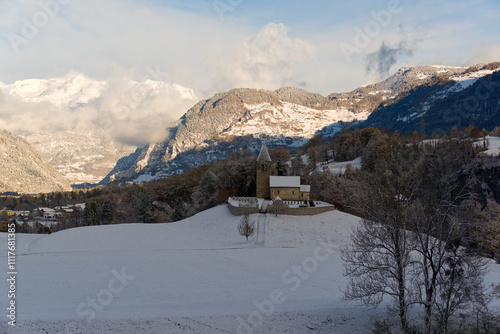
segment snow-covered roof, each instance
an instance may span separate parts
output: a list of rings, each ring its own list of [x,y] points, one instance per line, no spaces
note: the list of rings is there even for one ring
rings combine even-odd
[[[270,176],[270,186],[271,188],[280,187],[289,187],[300,188],[300,176]]]
[[[303,192],[310,192],[310,185],[301,185],[300,187],[300,191]]]
[[[48,212],[53,212],[56,210],[49,208],[45,207],[42,207],[38,208],[38,211],[43,211],[47,213]]]
[[[269,154],[267,147],[265,144],[265,142],[262,142],[262,146],[258,157],[257,160],[258,161],[272,161]]]

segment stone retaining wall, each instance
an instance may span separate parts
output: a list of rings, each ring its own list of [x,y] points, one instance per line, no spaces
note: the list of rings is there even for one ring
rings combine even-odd
[[[308,216],[315,215],[335,210],[335,206],[309,207],[289,208],[288,206],[284,205],[281,209],[278,215],[285,215],[304,216]],[[275,211],[273,205],[268,205],[268,213],[275,214]]]
[[[259,208],[257,207],[236,207],[228,203],[228,208],[231,213],[236,216],[241,216],[246,214],[250,214],[259,213]]]

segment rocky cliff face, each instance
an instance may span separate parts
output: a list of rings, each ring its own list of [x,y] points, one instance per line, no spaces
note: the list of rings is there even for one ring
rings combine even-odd
[[[0,131],[0,193],[8,192],[27,193],[45,193],[59,191],[65,191],[72,190],[69,182],[65,179],[25,140],[19,137],[12,135],[5,131]]]

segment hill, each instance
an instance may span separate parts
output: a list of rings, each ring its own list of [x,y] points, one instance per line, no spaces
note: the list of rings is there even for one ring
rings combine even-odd
[[[19,322],[16,333],[36,333],[42,328],[51,333],[78,327],[79,333],[95,333],[101,331],[119,331],[123,333],[143,333],[180,331],[184,333],[237,333],[242,321],[252,326],[256,333],[284,332],[301,333],[307,330],[306,326],[333,333],[341,333],[353,328],[363,328],[366,319],[352,320],[357,316],[363,317],[362,311],[343,305],[339,288],[344,284],[339,249],[347,240],[352,227],[357,226],[358,218],[338,211],[312,217],[268,216],[265,246],[253,245],[254,238],[247,243],[236,231],[239,218],[231,215],[226,206],[218,206],[185,220],[170,224],[133,224],[77,228],[42,236],[19,234],[18,241],[19,281]],[[100,298],[99,292],[108,289],[116,272],[130,277],[119,292],[114,293],[110,302],[97,311],[87,305],[87,297]],[[283,302],[275,305],[269,315],[262,313],[263,325],[256,325],[248,321],[251,312],[260,312],[256,304],[270,299],[274,290],[281,290]],[[310,261],[317,261],[318,266],[302,279],[292,272],[293,265],[309,266]],[[5,279],[0,285],[3,290],[7,289]],[[0,305],[6,308],[4,297]],[[321,260],[313,260],[315,256],[320,256]],[[3,253],[3,264],[7,262]],[[3,233],[0,238],[7,239]]]
[[[353,228],[358,225],[359,218],[337,211],[309,217],[278,216],[268,215],[263,246],[258,246],[253,238],[248,243],[236,232],[239,218],[231,215],[226,206],[218,206],[185,220],[169,224],[136,224],[87,227],[67,230],[47,235],[18,235],[18,262],[23,271],[18,274],[20,293],[16,302],[19,307],[19,324],[11,333],[38,333],[42,329],[51,333],[77,331],[81,333],[111,332],[130,333],[178,332],[187,333],[274,333],[283,332],[299,334],[313,330],[323,333],[366,332],[369,318],[376,313],[353,304],[344,304],[341,289],[346,285],[339,250],[349,242],[349,236]],[[496,282],[500,279],[500,266],[491,264],[487,281]],[[7,288],[5,279],[0,286],[5,292]],[[0,307],[6,307],[5,297],[0,303]],[[0,239],[6,241],[7,236],[0,233]],[[6,264],[6,253],[0,256]],[[258,220],[257,215],[252,215],[251,220]]]

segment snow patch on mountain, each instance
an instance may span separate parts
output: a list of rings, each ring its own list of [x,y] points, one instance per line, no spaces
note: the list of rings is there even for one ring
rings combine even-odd
[[[483,69],[475,71],[465,71],[461,73],[451,75],[447,78],[454,83],[447,89],[443,90],[431,97],[429,101],[425,102],[428,104],[435,101],[443,99],[453,94],[459,93],[461,91],[468,88],[473,85],[479,80],[484,77],[500,70],[500,69],[493,70]],[[402,121],[407,122],[408,120],[404,120],[398,118],[398,121]]]
[[[282,106],[274,106],[269,103],[264,103],[256,105],[244,105],[249,110],[246,116],[229,128],[221,133],[221,137],[228,136],[243,136],[250,135],[276,137],[305,138],[311,138],[324,127],[333,123],[344,122],[350,122],[358,120],[364,120],[369,116],[369,112],[355,113],[344,109],[340,110],[321,110],[309,108],[304,106],[287,102],[282,102]]]
[[[495,137],[487,136],[486,138],[489,144],[488,146],[488,150],[487,150],[484,152],[482,152],[483,155],[498,156],[500,156],[500,137]]]
[[[481,78],[485,76],[493,73],[500,70],[500,69],[496,69],[498,70],[481,70],[474,72],[452,76],[452,77],[449,78],[457,83],[451,88],[449,89],[453,91],[453,92],[457,92],[467,88],[475,83]]]

